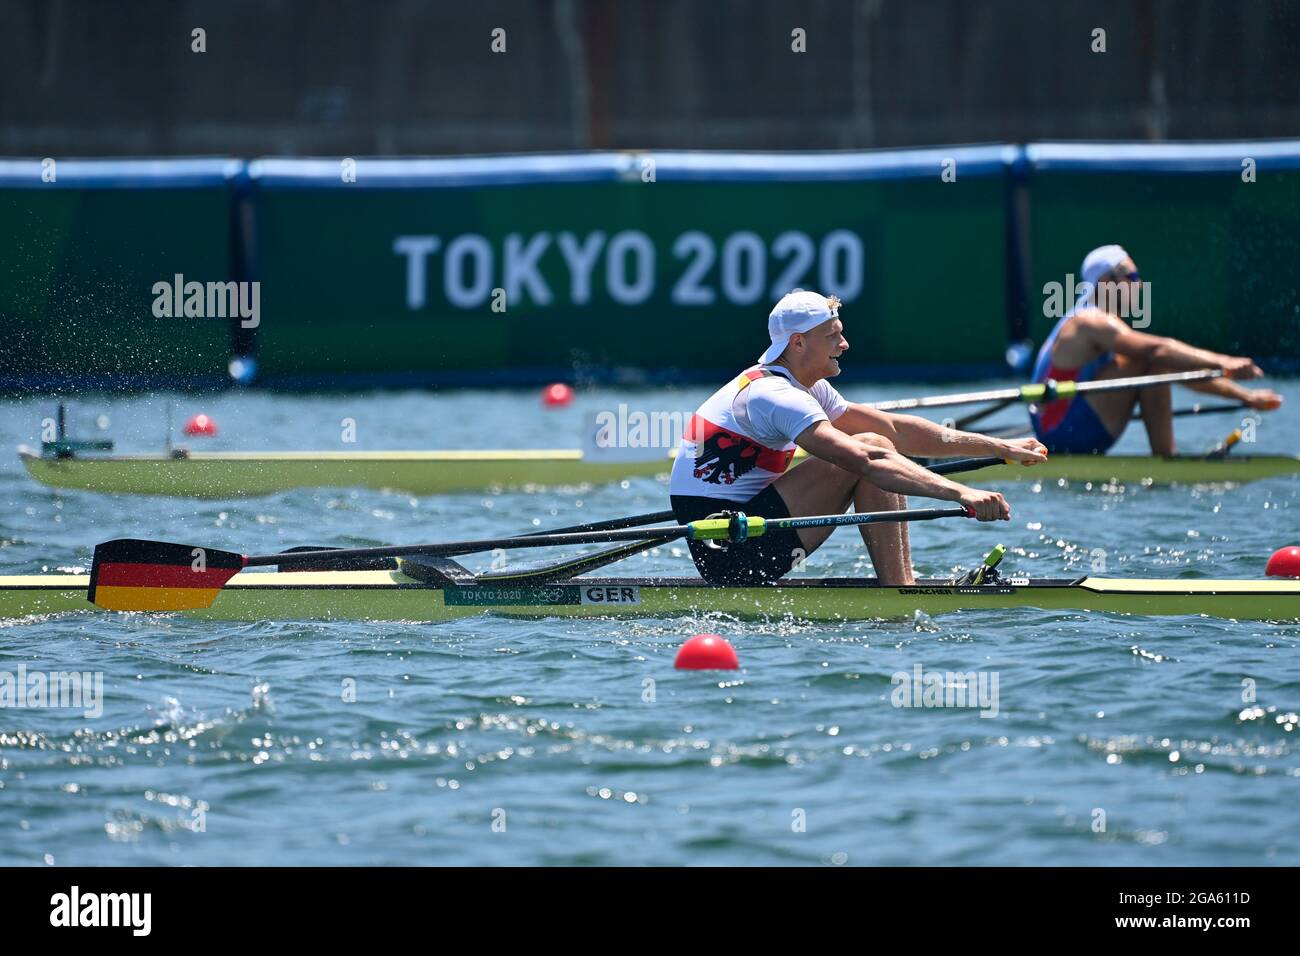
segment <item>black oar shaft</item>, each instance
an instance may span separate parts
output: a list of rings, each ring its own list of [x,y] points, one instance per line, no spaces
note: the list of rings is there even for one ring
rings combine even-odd
[[[877,523],[931,520],[950,517],[968,517],[970,513],[964,507],[952,507],[948,508],[919,509],[879,512],[864,514],[849,513],[829,519],[825,517],[768,519],[768,527],[775,529],[796,529],[808,527],[823,527],[854,526]]]
[[[1033,403],[1060,397],[1067,398],[1086,393],[1110,391],[1213,379],[1224,375],[1218,368],[1182,372],[1164,373],[1126,378],[1091,380],[1080,383],[1072,381],[1034,383],[1017,387],[951,395],[932,396],[910,399],[892,400],[870,403],[870,407],[884,411],[893,411],[998,402],[1009,400]]]
[[[969,472],[1006,463],[1005,459],[994,457],[979,457],[977,458],[965,458],[942,461],[935,463],[921,463],[931,472],[941,475]]]
[[[1250,409],[1245,403],[1226,403],[1222,404],[1198,404],[1174,410],[1171,415],[1175,418],[1225,413]],[[992,437],[1030,437],[1033,433],[1029,424],[1010,424],[1001,426],[983,428],[980,433]],[[1143,421],[1143,416],[1140,411],[1134,411],[1131,421]],[[954,427],[965,428],[971,423],[959,420]]]
[[[985,408],[966,415],[956,420],[953,427],[958,430],[967,430],[977,423],[1010,406],[1018,403],[1019,398],[1006,398]]]
[[[666,528],[636,528],[584,533],[536,534],[522,536],[409,546],[384,546],[309,552],[294,552],[246,557],[245,566],[281,566],[310,565],[326,559],[333,560],[412,556],[416,555],[448,557],[492,551],[498,549],[519,549],[644,540],[666,541],[683,537],[690,533],[686,525]]]
[[[1231,412],[1250,408],[1244,403],[1234,403],[1202,405],[1198,403],[1188,407],[1176,409],[1172,412],[1172,417],[1180,417]],[[1131,419],[1139,422],[1143,417],[1141,411],[1136,411]]]
[[[582,533],[636,527],[676,520],[674,513],[670,510],[586,523],[562,528],[525,533],[522,537],[527,537],[553,534]]]

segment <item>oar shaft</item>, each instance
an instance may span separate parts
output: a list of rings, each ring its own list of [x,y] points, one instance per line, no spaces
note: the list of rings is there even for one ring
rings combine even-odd
[[[976,457],[955,459],[931,463],[921,463],[928,470],[936,474],[943,475],[969,472],[989,467],[1011,463],[1004,459],[995,457]]]
[[[1072,381],[1037,383],[1011,388],[942,396],[932,396],[914,399],[904,399],[872,403],[871,407],[881,410],[892,411],[921,408],[930,408],[1011,400],[1029,403],[1049,401],[1055,398],[1069,398],[1079,394],[1149,387],[1157,385],[1206,380],[1222,376],[1222,369],[1207,369],[1186,372],[1166,373],[1120,379],[1107,379],[1080,383]]]
[[[554,534],[582,533],[636,527],[676,520],[671,510],[657,512],[587,523],[546,531],[531,532],[520,536],[527,537]]]
[[[1203,405],[1198,403],[1188,407],[1176,409],[1172,412],[1172,417],[1183,417],[1197,415],[1204,415],[1231,412],[1250,408],[1244,403],[1232,403]],[[1131,420],[1140,421],[1143,417],[1141,411],[1136,411]]]
[[[953,427],[959,430],[967,430],[971,428],[977,423],[1018,402],[1018,398],[1008,398],[993,404],[986,408],[972,412],[956,420]]]
[[[667,541],[684,537],[691,531],[687,525],[665,528],[624,529],[582,533],[536,534],[524,536],[407,546],[398,545],[250,556],[245,559],[245,566],[280,566],[311,565],[323,559],[337,560],[411,556],[415,555],[448,557],[506,549],[520,549],[645,540]]]
[[[990,402],[1000,402],[1005,400],[1018,401],[1022,399],[1019,388],[966,393],[943,396],[931,396],[919,398],[891,400],[868,404],[875,409],[885,411],[897,411],[924,408],[931,408]]]
[[[1198,404],[1173,410],[1172,414],[1174,418],[1234,412],[1249,409],[1249,406],[1243,403],[1225,403],[1223,404]],[[1029,437],[1034,433],[1028,424],[1011,424],[1002,426],[982,428],[981,434],[992,437]],[[1135,411],[1132,416],[1131,421],[1143,421],[1143,416],[1140,411]],[[956,427],[960,428],[965,427],[959,419]],[[973,470],[974,469],[959,468],[952,471]],[[989,464],[997,464],[998,460],[989,460]],[[969,461],[983,461],[983,459],[969,459]],[[932,471],[938,466],[931,466]],[[979,465],[975,467],[985,467],[985,465]]]
[[[854,526],[878,523],[920,521],[951,517],[969,517],[969,512],[960,506],[948,508],[918,509],[857,514],[853,513],[839,515],[802,518],[766,519],[767,530],[782,529],[796,530],[800,528]]]

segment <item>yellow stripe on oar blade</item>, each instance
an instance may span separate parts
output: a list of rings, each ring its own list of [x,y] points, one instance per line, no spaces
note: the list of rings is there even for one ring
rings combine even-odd
[[[245,566],[245,557],[231,552],[135,539],[119,539],[96,546],[87,597],[93,603],[108,610],[129,611],[173,611],[211,607],[224,584]]]
[[[101,585],[96,588],[93,603],[104,609],[119,611],[176,611],[206,608],[211,606],[220,592],[221,588],[199,588],[165,589],[161,588],[106,586]]]

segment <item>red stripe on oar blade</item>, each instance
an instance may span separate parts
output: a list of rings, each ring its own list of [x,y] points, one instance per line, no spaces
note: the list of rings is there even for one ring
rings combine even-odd
[[[91,602],[111,610],[180,610],[210,606],[226,582],[245,566],[244,556],[230,552],[134,539],[121,539],[100,544],[95,551],[88,596]]]
[[[100,564],[95,583],[100,587],[182,588],[220,588],[238,572],[239,568],[219,568],[209,567],[199,572],[188,566],[123,563]]]

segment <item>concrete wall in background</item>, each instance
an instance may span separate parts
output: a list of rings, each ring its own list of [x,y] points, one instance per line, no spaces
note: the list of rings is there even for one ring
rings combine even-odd
[[[617,0],[373,0],[366,2],[103,0],[0,0],[0,155],[49,156],[208,154],[255,156],[479,153],[598,148],[810,149],[1054,139],[1256,138],[1300,135],[1300,5],[1290,0],[1098,0],[1089,4],[1032,0]],[[807,53],[791,52],[791,31],[806,30]],[[506,30],[506,53],[491,52],[492,29]],[[193,28],[205,29],[207,52],[191,52]],[[1105,29],[1106,52],[1092,52],[1094,29]]]

